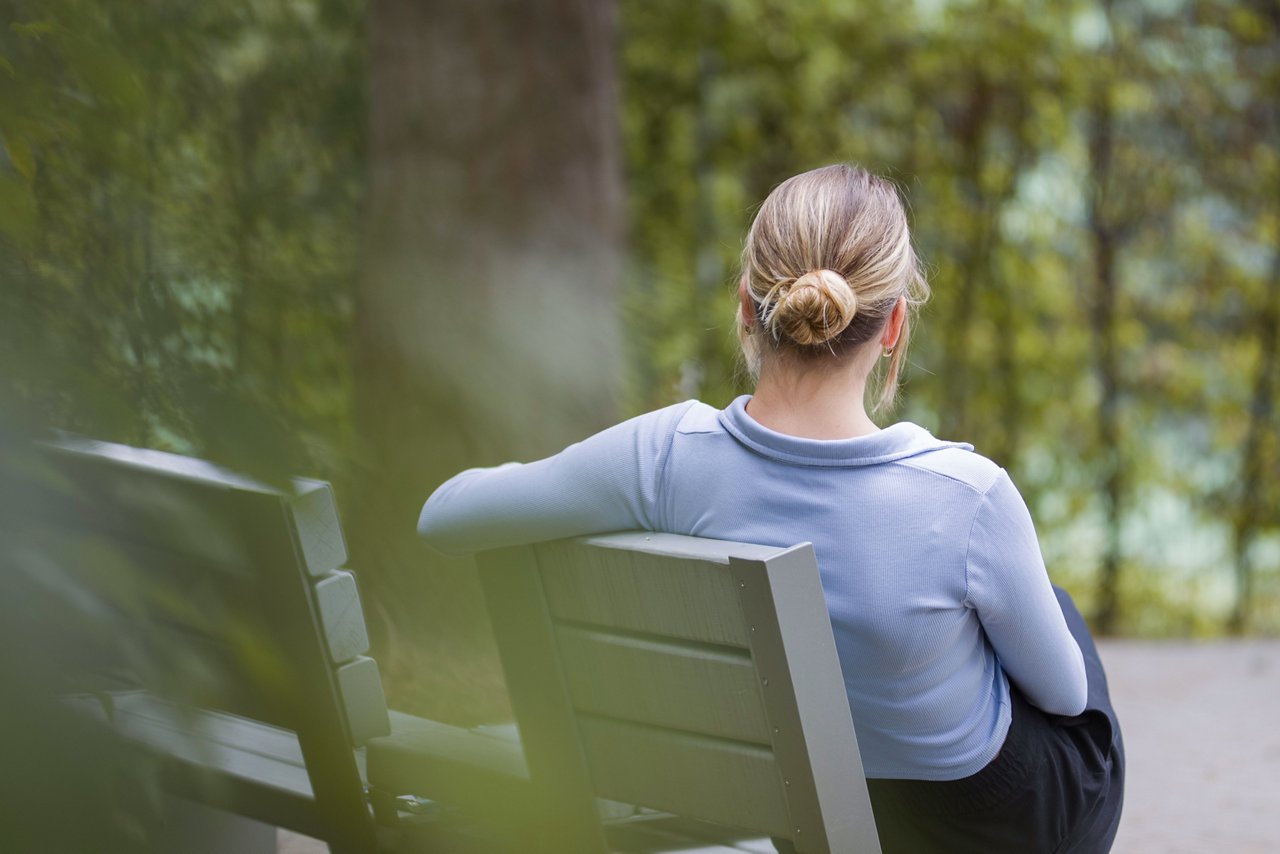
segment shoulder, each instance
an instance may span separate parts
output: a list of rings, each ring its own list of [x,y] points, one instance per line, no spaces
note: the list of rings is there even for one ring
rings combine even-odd
[[[677,434],[699,431],[706,422],[706,412],[711,412],[714,421],[714,409],[696,400],[688,400],[632,417],[601,433],[597,437],[615,446],[617,451],[632,450],[646,457],[661,461],[667,454]]]
[[[696,400],[688,400],[635,416],[619,424],[613,429],[649,435],[670,437],[677,432],[685,432],[687,423],[695,421],[704,410],[714,413],[711,407]]]
[[[898,463],[928,473],[966,488],[979,495],[985,495],[1003,478],[1007,478],[1004,469],[988,458],[974,451],[968,446],[953,445],[926,451],[898,461]]]
[[[679,410],[680,416],[675,429],[679,434],[720,433],[724,432],[719,420],[720,410],[700,401],[690,400],[671,408]]]
[[[713,432],[723,432],[717,420],[718,410],[698,400],[687,400],[682,402],[636,416],[623,422],[613,429],[637,434],[669,439],[676,434],[687,434]]]

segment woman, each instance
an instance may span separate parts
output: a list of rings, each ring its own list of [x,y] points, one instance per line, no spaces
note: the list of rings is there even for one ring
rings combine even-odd
[[[465,471],[439,488],[423,508],[418,531],[440,550],[457,552],[597,532],[636,528],[779,546],[810,540],[815,548],[884,851],[1105,852],[1114,838],[1122,795],[1122,747],[1097,654],[1074,605],[1048,581],[1028,510],[1004,471],[963,444],[941,441],[910,422],[878,429],[863,406],[868,383],[883,355],[887,360],[877,405],[891,402],[909,338],[910,310],[926,296],[900,198],[890,184],[855,167],[837,164],[795,176],[770,193],[751,226],[743,253],[738,322],[743,350],[758,386],[721,412],[694,400],[631,419],[537,463]]]

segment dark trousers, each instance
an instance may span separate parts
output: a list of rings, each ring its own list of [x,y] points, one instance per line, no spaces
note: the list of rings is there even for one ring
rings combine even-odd
[[[1123,799],[1124,749],[1101,661],[1082,617],[1067,593],[1054,587],[1069,628],[1082,650],[1088,678],[1088,699],[1085,711],[1074,717],[1052,716],[1031,705],[1011,682],[1012,722],[1001,752],[981,771],[965,779],[941,782],[909,780],[868,779],[868,787],[884,854],[923,854],[930,852],[993,854],[1104,854],[1110,850],[1118,827]],[[796,850],[779,839],[774,845],[783,854]]]

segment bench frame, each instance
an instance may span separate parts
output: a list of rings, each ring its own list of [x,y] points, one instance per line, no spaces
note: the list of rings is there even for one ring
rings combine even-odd
[[[386,837],[375,822],[398,825],[405,790],[444,798],[513,830],[542,852],[600,854],[609,850],[598,797],[624,800],[596,778],[610,775],[590,752],[557,635],[558,619],[547,584],[562,568],[576,572],[584,602],[604,609],[572,631],[610,631],[609,611],[632,609],[631,617],[661,623],[690,600],[723,622],[706,646],[714,662],[718,642],[731,645],[736,678],[749,660],[753,682],[744,688],[759,704],[752,734],[695,727],[691,737],[740,747],[777,774],[750,793],[751,803],[769,803],[769,822],[686,789],[676,799],[638,794],[626,802],[791,840],[804,853],[880,851],[814,554],[809,544],[782,549],[652,533],[625,533],[492,551],[477,558],[521,739],[519,746],[399,714],[401,736],[390,732],[387,710],[353,582],[329,484],[300,480],[285,488],[271,487],[192,458],[70,438],[41,448],[21,517],[49,528],[27,543],[93,575],[93,553],[63,549],[63,537],[108,543],[158,584],[181,587],[187,578],[232,591],[223,604],[234,608],[248,590],[270,604],[265,633],[291,670],[282,688],[260,678],[209,705],[244,717],[204,710],[204,700],[133,690],[110,695],[101,692],[72,703],[165,758],[165,785],[177,795],[323,839],[336,854],[372,853]],[[238,612],[224,609],[203,621],[165,626],[197,644],[227,643],[219,627]],[[686,679],[670,700],[716,719],[715,701]],[[607,590],[616,575],[647,590],[646,616]],[[369,741],[369,775],[378,782],[377,763],[391,771],[371,798],[356,748]],[[711,763],[702,780],[734,782],[731,763]],[[264,746],[295,738],[296,745],[277,758]],[[510,809],[477,801],[476,794],[510,803]],[[743,716],[722,702],[727,719]]]
[[[213,681],[234,690],[207,705],[239,716],[206,710],[204,698],[165,694],[173,679],[112,693],[98,689],[71,705],[112,723],[120,734],[162,756],[165,788],[182,797],[326,840],[335,854],[375,851],[377,832],[354,748],[390,730],[376,662],[366,656],[368,639],[352,574],[342,570],[347,554],[329,484],[300,478],[284,488],[272,487],[196,459],[102,442],[69,438],[40,446],[31,466],[30,505],[20,509],[19,526],[44,532],[30,535],[29,549],[43,549],[60,569],[92,590],[100,575],[94,560],[109,559],[136,576],[141,591],[170,585],[188,607],[157,614],[150,600],[117,615],[122,634],[137,630],[152,653],[158,637],[172,638],[171,645],[224,656],[238,638],[224,636],[221,616],[198,617],[202,593],[214,593],[223,607],[257,597],[250,624],[255,641],[269,640],[269,655],[288,668],[281,679],[258,678],[239,684],[224,675]],[[77,540],[88,544],[87,550],[67,546]],[[93,680],[93,663],[83,673]]]
[[[546,580],[564,564],[574,564],[578,579],[594,580],[616,569],[626,577],[622,583],[603,578],[593,594],[601,597],[599,615],[627,608],[627,586],[667,563],[681,572],[691,566],[729,578],[736,602],[718,602],[719,612],[740,615],[773,737],[771,749],[783,777],[790,840],[804,852],[879,852],[879,844],[849,708],[813,550],[809,544],[779,549],[664,534],[633,532],[486,552],[477,559],[531,778],[542,798],[543,822],[537,833],[551,851],[602,852],[608,850],[594,798],[614,794],[597,792],[560,650]],[[673,589],[669,594],[672,604],[696,591]]]

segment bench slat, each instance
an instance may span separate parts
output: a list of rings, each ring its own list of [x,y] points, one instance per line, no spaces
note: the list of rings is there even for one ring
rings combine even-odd
[[[537,545],[535,549],[550,612],[557,619],[616,627],[640,632],[747,648],[749,641],[728,569],[702,560],[665,557],[621,549],[587,548],[563,541]],[[672,591],[680,588],[691,592],[686,598],[672,597]]]
[[[336,502],[330,485],[320,481],[297,479],[293,482],[295,493],[289,502],[289,510],[299,537],[305,565],[312,576],[320,576],[345,565],[349,558],[337,511]]]
[[[295,561],[293,542],[287,526],[280,524],[285,505],[281,496],[237,477],[203,479],[149,468],[130,468],[115,457],[99,456],[66,446],[53,448],[45,456],[52,474],[42,482],[26,512],[114,539],[167,550],[199,559],[204,563],[250,571],[267,559],[282,564]],[[90,443],[99,447],[118,448],[101,443]]]
[[[206,462],[172,454],[84,440],[72,440],[45,447],[49,471],[33,478],[31,501],[16,510],[28,516],[67,519],[81,530],[92,530],[110,537],[171,550],[213,565],[251,571],[267,558],[282,563],[295,561],[295,548],[290,528],[296,533],[301,562],[316,577],[345,565],[347,553],[331,487],[322,481],[296,478],[284,492]],[[290,524],[281,525],[282,513]]]
[[[311,834],[323,832],[324,820],[316,811],[313,792],[296,734],[232,715],[182,707],[141,691],[69,698],[65,702],[93,718],[106,722],[113,730],[163,761],[167,778],[179,793],[249,816]]]
[[[390,734],[390,725],[378,666],[374,659],[362,656],[339,667],[336,671],[338,685],[345,711],[349,734],[354,745],[362,745],[371,738]]]
[[[529,797],[529,776],[520,742],[493,736],[394,711],[390,711],[391,729],[390,735],[373,739],[368,746],[369,782],[392,794],[420,793],[447,804],[487,810],[505,811],[515,802]]]
[[[10,527],[12,520],[0,525],[0,536],[34,582],[59,592],[55,601],[68,610],[54,639],[44,645],[54,677],[73,691],[111,676],[126,683],[137,681],[139,665],[149,674],[171,674],[167,687],[177,699],[277,723],[283,722],[278,705],[269,702],[296,674],[296,668],[277,640],[274,625],[262,615],[262,584],[251,576],[225,572],[198,559],[161,548],[107,538],[43,520],[30,520],[21,530]]]
[[[198,734],[202,740],[259,754],[299,767],[304,765],[296,733],[289,730],[231,714],[184,708],[145,691],[112,692],[93,699],[108,710],[107,715],[119,720],[134,719],[141,726],[152,724]]]
[[[314,585],[315,599],[331,659],[336,664],[348,661],[369,651],[370,644],[355,578],[349,571],[334,571],[320,578]]]
[[[651,808],[693,814],[705,820],[779,836],[789,836],[782,777],[771,751],[763,747],[582,715],[578,722],[592,777],[600,796]]]
[[[749,653],[735,648],[627,635],[560,624],[556,629],[561,661],[575,707],[582,712],[770,745],[771,741],[765,710]]]

